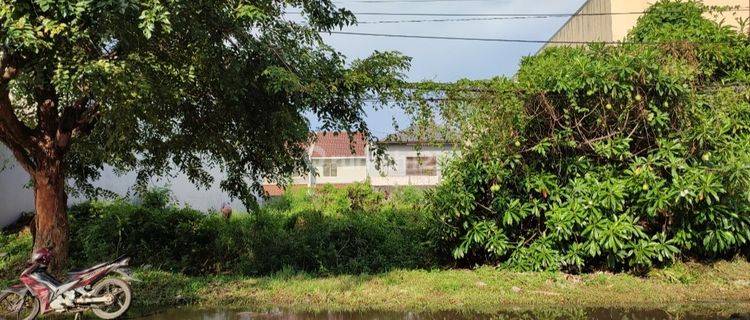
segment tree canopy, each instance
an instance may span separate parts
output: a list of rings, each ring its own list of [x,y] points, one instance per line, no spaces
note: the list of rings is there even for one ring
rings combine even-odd
[[[335,7],[331,0],[96,0],[1,0],[0,5],[0,141],[12,151],[16,160],[31,176],[36,196],[36,247],[52,247],[63,262],[67,251],[66,181],[86,191],[96,191],[91,183],[107,164],[120,172],[136,171],[141,185],[153,176],[184,172],[195,184],[206,185],[214,179],[207,170],[215,166],[227,174],[219,186],[251,206],[264,181],[281,182],[304,167],[304,151],[311,134],[306,114],[320,117],[324,130],[369,132],[363,119],[365,102],[384,101],[400,93],[403,71],[409,67],[409,60],[395,52],[375,52],[371,57],[347,63],[346,58],[323,42],[319,33],[355,23],[353,13]],[[300,12],[297,16],[286,15],[288,9]]]

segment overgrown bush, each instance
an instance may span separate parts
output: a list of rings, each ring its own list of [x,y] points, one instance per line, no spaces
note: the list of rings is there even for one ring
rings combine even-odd
[[[461,154],[443,170],[444,182],[431,195],[432,208],[441,222],[438,232],[440,244],[462,264],[497,263],[523,270],[558,270],[579,271],[595,269],[641,270],[682,257],[709,259],[730,257],[746,250],[750,236],[750,46],[747,35],[702,18],[705,7],[695,2],[659,1],[641,19],[624,44],[613,46],[595,45],[579,48],[550,48],[535,56],[524,59],[516,78],[460,82],[443,91],[447,99],[437,99],[447,126],[460,133],[456,142]]]
[[[142,198],[159,200],[137,205],[123,200],[114,202],[93,202],[75,206],[70,211],[72,222],[71,260],[80,268],[124,253],[132,257],[136,263],[164,270],[184,272],[191,274],[224,273],[254,275],[273,273],[284,269],[322,274],[355,273],[374,273],[396,268],[424,268],[434,266],[435,256],[428,234],[431,220],[421,207],[423,197],[416,190],[404,190],[387,199],[384,195],[364,183],[341,189],[327,187],[317,190],[294,190],[262,210],[227,221],[214,214],[209,215],[187,208],[174,207],[162,201],[164,192]]]
[[[23,231],[15,234],[4,234],[0,231],[0,279],[16,279],[21,272],[25,264],[29,260],[31,249],[33,245],[32,238],[28,231]]]

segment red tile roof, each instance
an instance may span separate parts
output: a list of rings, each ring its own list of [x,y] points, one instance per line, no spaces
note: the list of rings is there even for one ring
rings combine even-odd
[[[352,141],[347,133],[343,132],[339,133],[329,132],[316,132],[316,139],[312,146],[312,157],[365,157],[365,150],[366,142],[362,133],[355,133],[352,137]]]

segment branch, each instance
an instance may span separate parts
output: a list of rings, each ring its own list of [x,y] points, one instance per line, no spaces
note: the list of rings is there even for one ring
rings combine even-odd
[[[2,125],[6,139],[14,140],[14,143],[19,144],[27,148],[31,149],[33,144],[32,140],[33,130],[20,121],[13,110],[10,99],[9,82],[19,74],[19,66],[20,62],[18,58],[13,55],[3,53],[2,59],[0,59],[0,68],[2,68],[2,76],[0,79],[0,125]]]
[[[55,89],[50,86],[44,85],[35,86],[34,93],[37,106],[38,128],[48,136],[53,136],[58,128],[59,119],[58,112],[58,107],[59,101]],[[49,84],[51,79],[47,78],[44,80]]]
[[[599,141],[600,141],[611,138],[621,133],[622,132],[616,131],[614,131],[602,136],[595,138],[587,138],[584,136],[584,140],[580,143],[588,146],[593,147],[593,144]]]
[[[89,106],[87,112],[82,115],[78,121],[75,128],[75,132],[79,132],[87,134],[92,130],[100,115],[100,103],[93,100],[89,100]]]
[[[86,134],[90,133],[97,121],[100,114],[99,110],[100,104],[89,97],[82,97],[64,110],[57,133],[56,142],[59,148],[65,149],[69,147],[72,136],[78,134]]]
[[[0,85],[0,123],[4,128],[6,135],[17,143],[27,147],[31,147],[33,143],[31,138],[34,131],[21,122],[15,114],[12,108],[7,85]]]
[[[32,158],[24,148],[20,145],[16,143],[8,137],[7,132],[0,122],[0,142],[4,143],[12,152],[14,156],[24,169],[27,173],[31,174],[36,171],[37,167]]]
[[[18,59],[11,55],[6,52],[2,52],[2,57],[0,60],[0,66],[2,69],[2,76],[0,79],[0,85],[5,85],[11,80],[15,78],[18,74],[20,72],[18,66],[19,62]]]

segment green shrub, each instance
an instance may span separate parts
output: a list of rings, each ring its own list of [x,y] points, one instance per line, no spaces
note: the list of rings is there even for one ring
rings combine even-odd
[[[429,235],[431,219],[420,206],[420,191],[406,190],[389,199],[366,184],[359,184],[340,189],[328,186],[318,190],[300,190],[291,192],[268,207],[241,218],[226,221],[220,217],[155,201],[150,205],[137,205],[123,200],[112,202],[91,202],[71,207],[72,225],[71,259],[78,268],[123,254],[130,255],[138,265],[147,265],[157,269],[195,274],[221,273],[254,275],[269,274],[285,269],[315,273],[375,273],[397,268],[432,267],[436,261]]]
[[[23,231],[16,234],[4,234],[0,232],[0,279],[16,279],[23,269],[30,256],[33,243],[31,235],[27,231]]]
[[[144,191],[139,193],[138,197],[139,197],[138,202],[143,206],[149,208],[166,208],[172,201],[172,197],[171,190],[165,187],[157,187],[159,188],[148,189]]]
[[[433,210],[441,223],[435,232],[445,253],[466,265],[490,263],[525,270],[581,270],[606,269],[641,271],[683,257],[702,259],[728,258],[744,251],[750,240],[750,80],[750,43],[747,36],[702,18],[704,8],[694,2],[660,1],[649,9],[624,45],[552,48],[523,61],[516,78],[481,81],[460,81],[440,105],[447,124],[461,132],[456,143],[462,151],[443,171],[444,182],[430,195]]]

